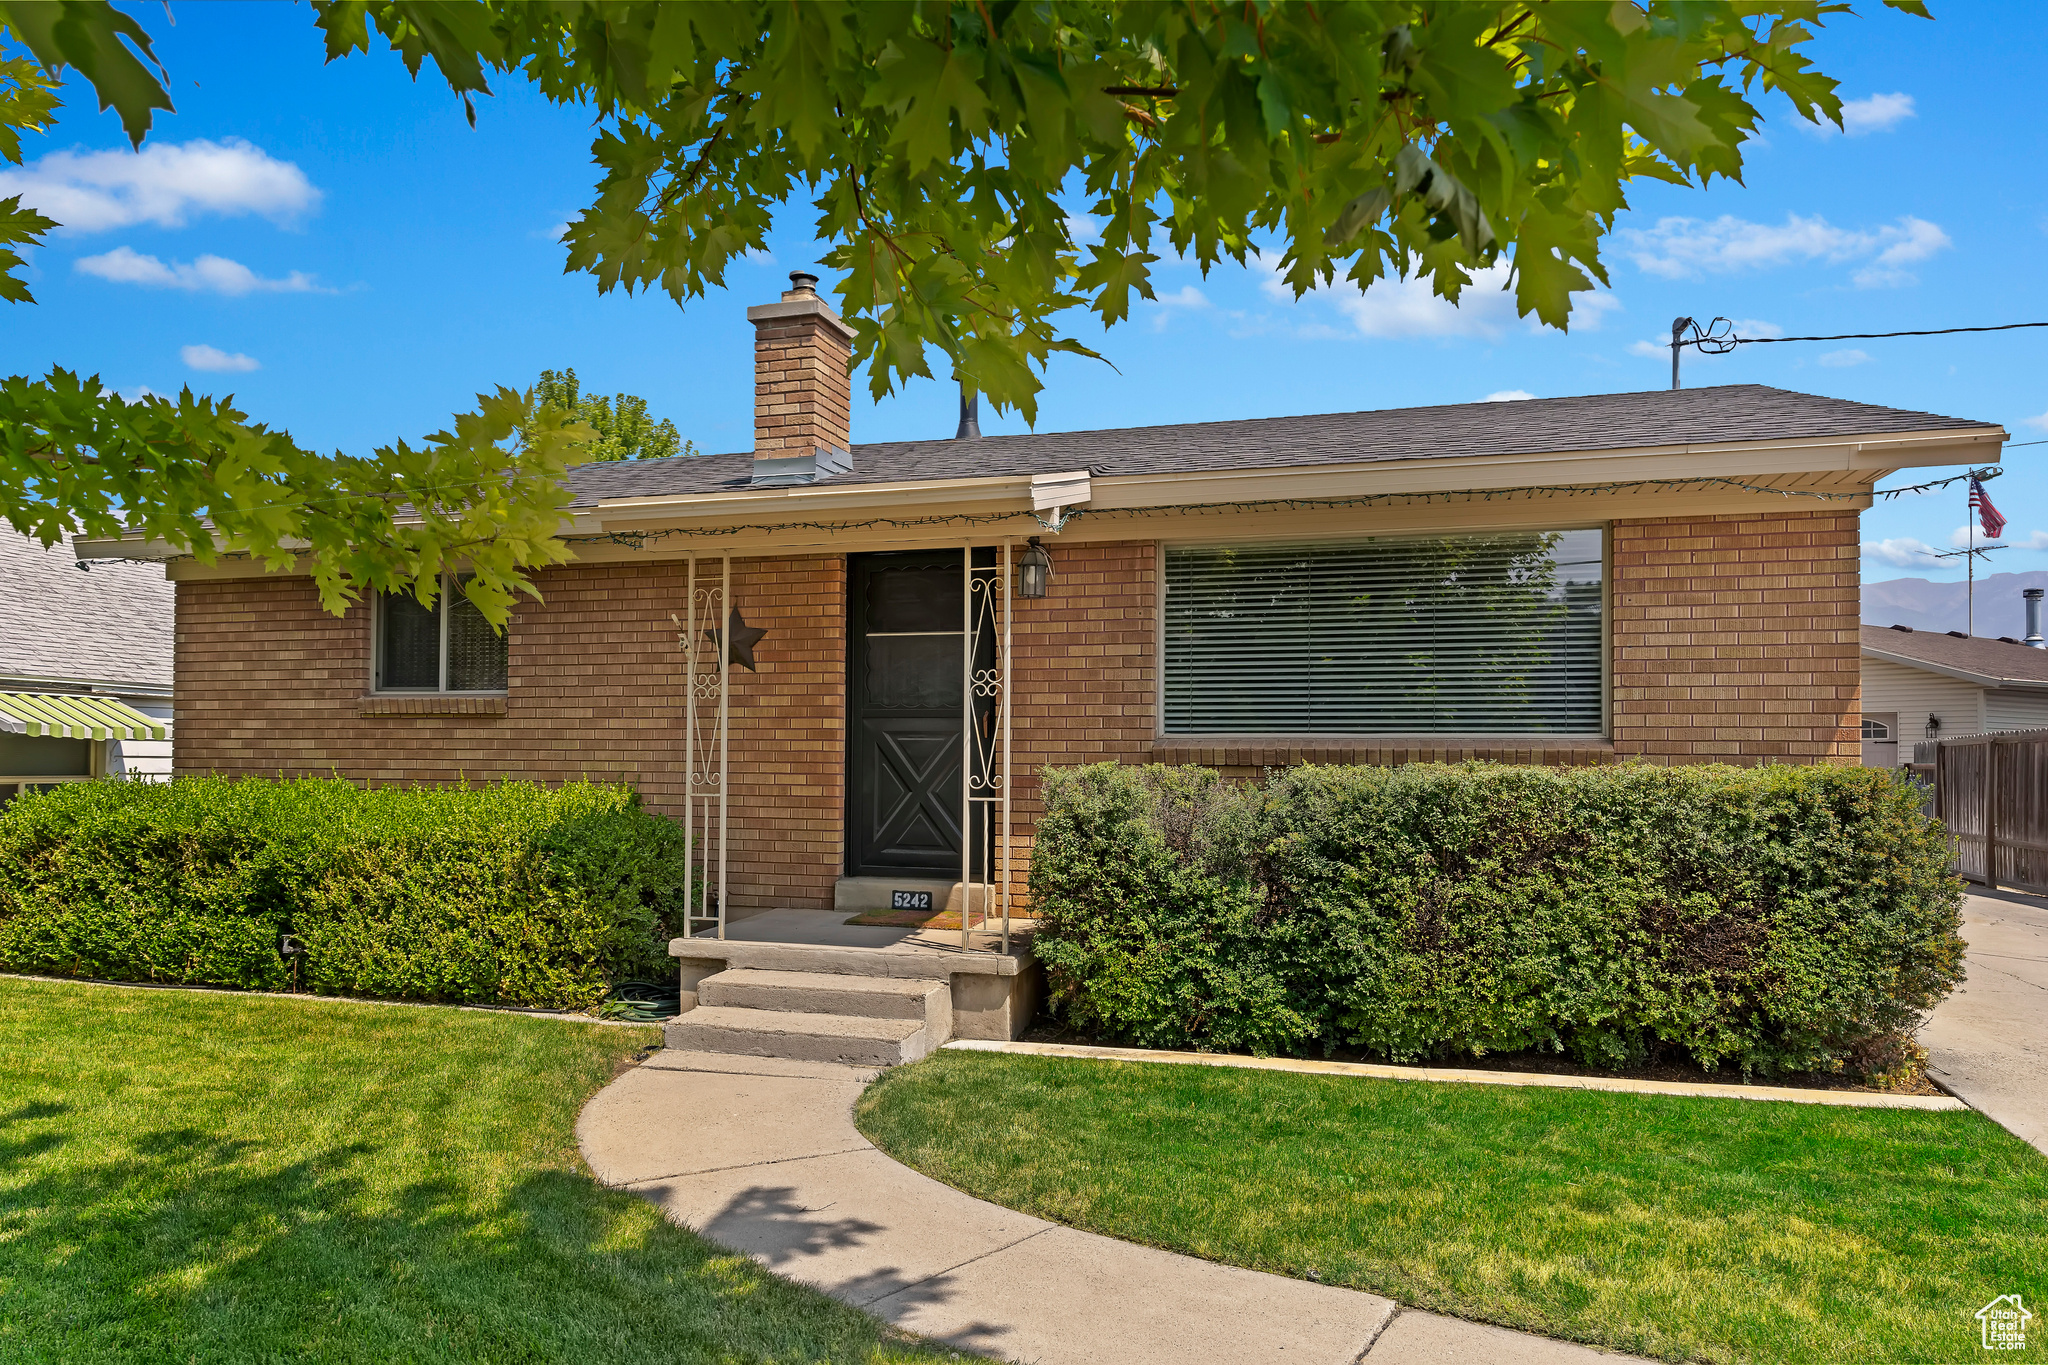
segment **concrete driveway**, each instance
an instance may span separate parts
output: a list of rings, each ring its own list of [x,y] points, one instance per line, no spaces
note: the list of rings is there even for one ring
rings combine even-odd
[[[1955,1094],[2043,1152],[2048,1154],[2048,899],[2016,892],[1974,893],[1966,898],[1962,933],[1968,945],[1967,983],[1936,1009],[1918,1036],[1929,1051],[1929,1074]]]

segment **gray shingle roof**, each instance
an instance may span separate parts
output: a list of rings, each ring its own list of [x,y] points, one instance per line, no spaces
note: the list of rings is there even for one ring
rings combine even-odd
[[[819,481],[829,485],[1054,473],[1086,469],[1096,477],[1600,450],[1649,446],[1815,438],[1981,427],[1995,424],[1814,396],[1756,384],[1680,390],[1427,407],[1136,428],[856,445],[851,473]],[[579,466],[569,477],[579,507],[602,500],[714,493],[746,488],[751,474],[751,453]]]
[[[2014,682],[2048,683],[2048,651],[1991,638],[1958,636],[1937,632],[1865,625],[1860,628],[1863,648],[1975,674],[1985,678]]]
[[[63,679],[74,682],[168,687],[172,680],[174,588],[155,563],[96,564],[89,572],[80,572],[71,546],[62,542],[49,548],[0,524],[0,675]]]

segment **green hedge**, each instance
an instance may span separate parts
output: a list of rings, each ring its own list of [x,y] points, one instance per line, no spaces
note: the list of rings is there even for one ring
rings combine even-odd
[[[1920,813],[1921,793],[1885,770],[1838,767],[1613,766],[1564,769],[1487,765],[1290,769],[1262,789],[1230,784],[1208,769],[1104,765],[1047,772],[1031,877],[1054,1008],[1081,1028],[1143,1044],[1307,1054],[1349,1046],[1402,1062],[1540,1049],[1615,1068],[1682,1053],[1704,1066],[1763,1073],[1831,1066],[1902,1034],[1961,980],[1960,893],[1941,828]]]
[[[670,821],[642,810],[630,788],[585,784],[362,790],[345,781],[188,778],[166,783],[84,782],[17,799],[0,812],[0,969],[107,979],[205,984],[572,1009],[597,1003],[612,981],[664,969],[666,939],[681,914],[684,862],[681,831]],[[296,967],[278,953],[286,932],[305,945]]]

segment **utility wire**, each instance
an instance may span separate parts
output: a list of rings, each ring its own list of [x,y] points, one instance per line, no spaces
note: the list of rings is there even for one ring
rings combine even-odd
[[[1989,332],[2048,327],[2048,322],[2028,322],[2004,325],[1903,331],[1863,334],[1845,334],[1820,336],[1762,337],[1728,337],[1711,339],[1736,344],[1773,344],[1791,342],[1810,342],[1861,339],[1884,339],[1889,338]],[[1681,345],[1695,345],[1708,338],[1696,338],[1680,342]]]

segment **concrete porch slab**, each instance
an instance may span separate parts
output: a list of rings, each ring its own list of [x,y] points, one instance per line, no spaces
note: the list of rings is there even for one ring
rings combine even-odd
[[[784,908],[759,911],[727,919],[726,942],[785,943],[855,947],[890,947],[911,936],[912,929],[881,926],[855,926],[844,923],[849,913]]]

